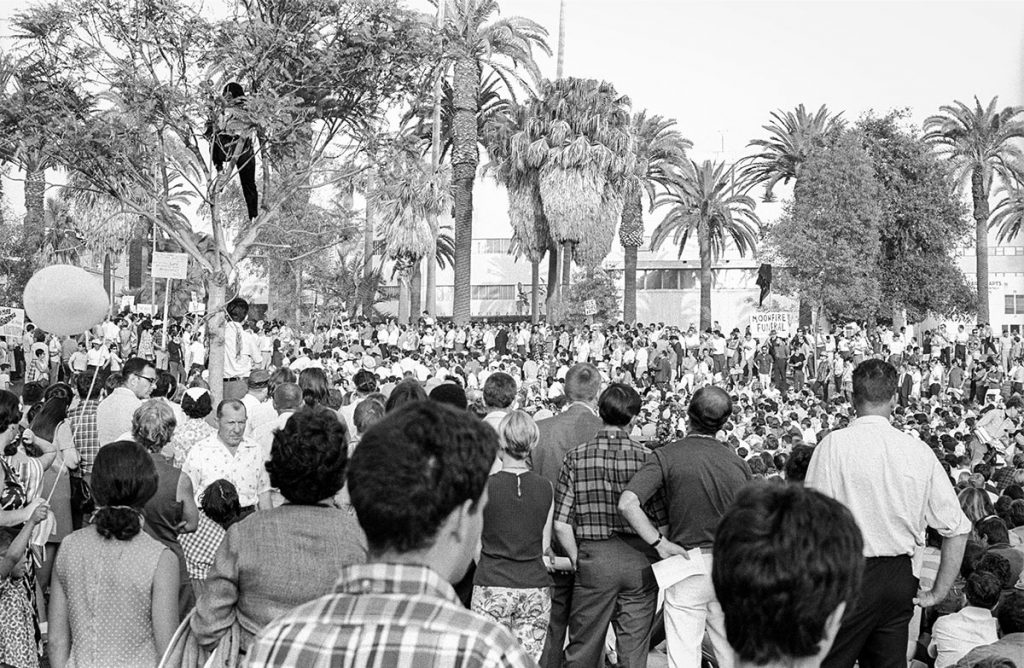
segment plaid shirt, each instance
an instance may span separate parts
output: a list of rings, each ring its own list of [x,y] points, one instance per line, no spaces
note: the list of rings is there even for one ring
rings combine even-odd
[[[209,570],[213,563],[215,555],[226,533],[224,529],[200,510],[198,527],[195,532],[178,535],[178,540],[181,545],[185,557],[188,574],[191,579],[205,580]]]
[[[99,404],[99,400],[82,400],[69,414],[70,425],[74,436],[74,444],[80,456],[79,469],[83,475],[91,474],[93,463],[97,453],[101,446],[99,439],[99,434],[97,426],[97,408]]]
[[[999,493],[1003,492],[1007,487],[1013,484],[1013,477],[1017,469],[1012,466],[1006,466],[993,473],[991,481]]]
[[[427,567],[407,564],[370,563],[343,568],[333,593],[310,602],[277,619],[262,630],[248,651],[247,664],[250,668],[269,666],[331,666],[335,668],[387,668],[405,666],[420,668],[512,668],[536,666],[506,628],[461,606],[451,585]]]
[[[554,520],[573,526],[577,540],[606,540],[614,534],[636,535],[629,524],[622,519],[618,511],[619,498],[634,474],[641,469],[652,450],[634,441],[622,429],[605,427],[589,442],[573,449],[566,455],[561,468],[555,498]],[[667,520],[663,492],[658,492],[643,508],[655,526],[666,526]]]

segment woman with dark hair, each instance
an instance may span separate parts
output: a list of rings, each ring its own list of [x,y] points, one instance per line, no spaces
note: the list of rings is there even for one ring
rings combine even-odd
[[[206,421],[213,409],[212,397],[208,389],[200,387],[191,387],[185,391],[181,401],[181,408],[184,418],[176,427],[171,438],[170,445],[173,452],[173,463],[175,467],[181,468],[190,449],[197,443],[217,433],[217,430]]]
[[[46,554],[39,571],[39,582],[44,592],[48,586],[56,552],[63,539],[72,532],[70,471],[78,468],[80,457],[74,443],[74,437],[66,417],[73,397],[73,389],[67,383],[58,383],[45,390],[43,403],[32,408],[28,415],[30,431],[26,431],[26,451],[33,456],[48,458],[49,462],[41,460],[44,470],[40,495],[48,498],[55,523],[46,543]]]
[[[414,378],[406,378],[397,384],[388,397],[385,406],[386,413],[390,413],[407,404],[418,401],[424,401],[428,398],[425,391],[418,381]]]
[[[209,572],[191,624],[201,646],[208,648],[216,645],[235,623],[240,624],[243,648],[248,646],[256,632],[276,617],[298,605],[330,592],[341,567],[366,561],[366,541],[353,512],[339,508],[335,498],[343,487],[347,462],[347,436],[345,426],[332,411],[305,408],[293,414],[274,436],[270,460],[266,466],[272,487],[278,489],[287,502],[274,509],[257,512],[229,528]]]
[[[91,525],[69,535],[56,558],[49,610],[49,657],[51,666],[152,666],[157,664],[177,626],[178,568],[174,554],[162,544],[143,532],[142,508],[158,489],[158,476],[151,457],[140,445],[129,441],[117,441],[101,448],[96,457],[92,474],[92,487],[97,506]]]
[[[308,407],[327,406],[327,404],[330,387],[326,374],[321,368],[311,367],[302,370],[298,376],[297,382],[302,390],[304,403]]]
[[[162,543],[174,553],[179,562],[179,611],[182,618],[194,604],[194,597],[189,581],[183,549],[177,535],[196,531],[199,519],[191,479],[169,463],[162,453],[175,429],[176,421],[172,411],[163,399],[149,399],[134,411],[132,422],[132,439],[149,452],[158,475],[158,485],[156,493],[146,504],[143,510],[145,532]]]
[[[272,398],[277,387],[286,383],[297,383],[297,377],[294,371],[286,367],[281,367],[274,370],[271,374],[268,384],[268,396]]]
[[[139,324],[138,331],[139,340],[137,355],[151,362],[155,362],[155,349],[154,338],[152,328],[152,322],[148,317]]]

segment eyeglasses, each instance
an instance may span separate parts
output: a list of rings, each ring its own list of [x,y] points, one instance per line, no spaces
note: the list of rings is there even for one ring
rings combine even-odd
[[[156,377],[151,377],[140,374],[132,374],[139,378],[143,379],[147,381],[151,384],[153,384],[157,381]]]

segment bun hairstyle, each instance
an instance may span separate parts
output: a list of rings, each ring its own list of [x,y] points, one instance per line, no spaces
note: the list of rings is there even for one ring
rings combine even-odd
[[[130,540],[142,531],[141,510],[157,491],[158,478],[155,466],[150,456],[143,447],[132,441],[117,441],[101,447],[94,461],[92,480],[92,490],[97,506],[92,522],[100,536],[106,539]]]

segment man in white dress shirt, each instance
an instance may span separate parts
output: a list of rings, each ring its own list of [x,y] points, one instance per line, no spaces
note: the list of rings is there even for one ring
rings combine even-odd
[[[245,299],[238,297],[229,302],[225,307],[227,314],[224,337],[224,366],[223,399],[241,399],[248,392],[247,379],[253,368],[253,360],[250,354],[250,347],[247,342],[247,336],[242,325],[248,315],[249,305]]]
[[[852,667],[858,660],[861,666],[906,666],[908,628],[915,603],[926,609],[943,600],[958,573],[971,524],[960,507],[951,482],[934,453],[925,443],[892,427],[888,421],[897,401],[897,371],[890,363],[871,358],[858,365],[853,373],[853,402],[858,416],[848,427],[829,433],[815,449],[804,483],[849,507],[864,537],[865,572],[858,600],[845,616],[836,641],[822,665],[827,668]],[[940,564],[932,589],[918,591],[918,581],[912,571],[911,556],[923,540],[926,527],[934,527],[943,538]]]

